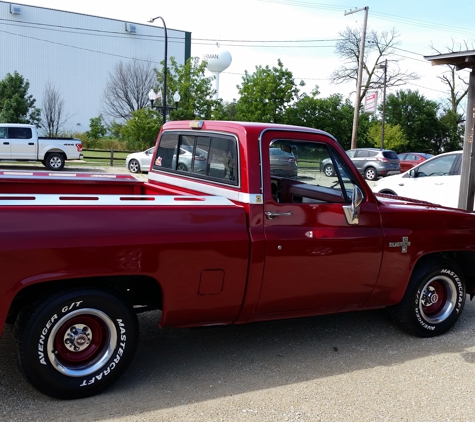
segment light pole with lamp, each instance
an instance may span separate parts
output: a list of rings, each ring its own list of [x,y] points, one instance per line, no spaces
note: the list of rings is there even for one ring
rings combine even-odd
[[[374,67],[377,69],[382,69],[384,70],[383,91],[383,95],[382,116],[382,120],[381,139],[380,147],[382,151],[384,148],[384,139],[385,131],[384,133],[385,125],[385,110],[386,94],[387,72],[387,60],[386,58],[384,64],[378,64]]]
[[[173,99],[175,103],[175,106],[155,106],[155,108],[162,109],[162,113],[165,120],[167,114],[169,110],[174,110],[178,109],[178,104],[181,98],[180,94],[177,92],[174,93]],[[151,108],[154,108],[154,104],[156,100],[162,97],[162,94],[160,89],[158,93],[157,93],[151,88],[148,94],[149,99],[151,103]]]
[[[165,38],[164,61],[164,79],[163,88],[162,105],[161,110],[162,108],[162,114],[163,124],[167,123],[166,122],[167,110],[170,107],[167,107],[167,53],[168,45],[167,28],[164,19],[160,16],[150,19],[149,22],[152,23],[157,19],[161,19],[164,28]],[[149,99],[152,100],[151,96],[151,92],[149,92]],[[160,108],[159,106],[155,108]],[[153,108],[153,101],[152,106]]]

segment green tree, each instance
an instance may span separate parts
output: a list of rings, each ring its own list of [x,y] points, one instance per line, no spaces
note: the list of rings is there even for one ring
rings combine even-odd
[[[127,144],[127,148],[131,150],[144,150],[155,144],[161,124],[157,112],[148,108],[142,108],[131,113],[132,117],[126,121],[120,130]]]
[[[173,105],[173,96],[177,91],[180,95],[180,101],[176,110],[170,110],[170,120],[188,120],[211,119],[214,107],[220,103],[214,99],[215,91],[212,86],[213,77],[205,77],[206,65],[205,61],[200,62],[198,57],[189,58],[184,65],[178,65],[173,56],[170,59],[171,64],[167,69],[167,101],[168,105]],[[158,89],[163,88],[163,72],[156,71],[155,69]]]
[[[417,91],[405,90],[400,90],[393,94],[388,95],[386,101],[386,122],[391,125],[400,125],[408,141],[407,148],[413,151],[424,152],[430,152],[436,154],[441,152],[440,138],[443,134],[443,128],[440,123],[438,116],[440,106],[437,102],[427,99]]]
[[[409,143],[400,125],[385,124],[384,131],[384,148],[393,150],[399,153],[407,151]],[[382,126],[381,121],[376,121],[371,124],[368,135],[373,145],[371,145],[379,148],[381,145],[381,134]]]
[[[88,139],[89,143],[88,147],[92,148],[96,147],[97,141],[102,138],[107,134],[107,128],[105,125],[102,114],[98,115],[100,116],[94,118],[90,118],[89,131],[85,132]]]
[[[464,124],[460,121],[463,121],[460,114],[450,109],[446,109],[439,119],[439,121],[441,128],[440,136],[436,140],[435,149],[440,152],[444,151],[445,152],[453,151],[462,149],[464,140],[463,138],[465,129]]]
[[[237,109],[237,101],[235,100],[228,102],[223,101],[219,100],[213,110],[212,116],[212,120],[221,120],[234,121],[236,120],[237,112],[236,107]]]
[[[29,81],[15,71],[13,75],[7,73],[6,77],[0,81],[0,122],[34,124],[38,125],[41,119],[41,109],[34,107],[36,101],[32,95],[28,95]]]
[[[299,89],[295,83],[293,75],[288,69],[284,69],[283,64],[279,58],[277,67],[268,67],[257,66],[255,71],[252,75],[246,71],[241,85],[237,86],[240,97],[237,102],[236,111],[236,119],[242,121],[249,121],[279,123],[287,123],[286,115],[288,107],[297,99]],[[304,86],[304,82],[300,81],[300,86]]]

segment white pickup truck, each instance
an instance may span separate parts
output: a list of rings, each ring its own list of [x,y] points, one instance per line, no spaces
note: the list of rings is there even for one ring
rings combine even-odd
[[[80,139],[70,138],[46,138],[38,136],[37,128],[35,125],[4,123],[0,123],[0,161],[41,161],[45,167],[54,171],[63,169],[66,160],[82,159],[82,143]]]

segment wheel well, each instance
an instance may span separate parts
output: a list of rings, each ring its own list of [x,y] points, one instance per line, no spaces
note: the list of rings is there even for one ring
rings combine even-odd
[[[389,189],[384,189],[376,193],[387,194],[393,195],[397,196],[397,193],[396,193]]]
[[[28,286],[20,291],[15,297],[11,304],[7,318],[7,323],[13,323],[21,309],[40,298],[58,290],[70,287],[109,287],[114,289],[127,298],[137,313],[155,309],[162,309],[163,300],[161,287],[156,280],[151,277],[145,276],[111,276],[109,277],[72,279],[48,282]]]
[[[65,157],[66,159],[66,154],[63,150],[59,149],[50,149],[52,150],[48,150],[44,155],[45,159],[49,154],[56,153],[57,153]]]
[[[421,265],[423,265],[429,261],[440,261],[441,258],[445,258],[450,260],[456,263],[461,270],[465,277],[466,289],[467,293],[470,293],[475,287],[475,252],[469,251],[452,251],[448,252],[442,252],[425,255],[418,260],[414,269],[414,270]]]

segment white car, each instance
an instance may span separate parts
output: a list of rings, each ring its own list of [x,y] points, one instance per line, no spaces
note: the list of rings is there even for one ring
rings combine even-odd
[[[126,158],[126,166],[130,172],[135,173],[148,172],[150,168],[154,150],[155,147],[153,147],[146,150],[146,151],[129,154]]]
[[[459,194],[461,178],[462,151],[455,151],[438,155],[426,161],[399,175],[390,176],[377,181],[372,189],[376,193],[386,193],[414,199],[422,200],[441,205],[456,208],[458,207]]]

